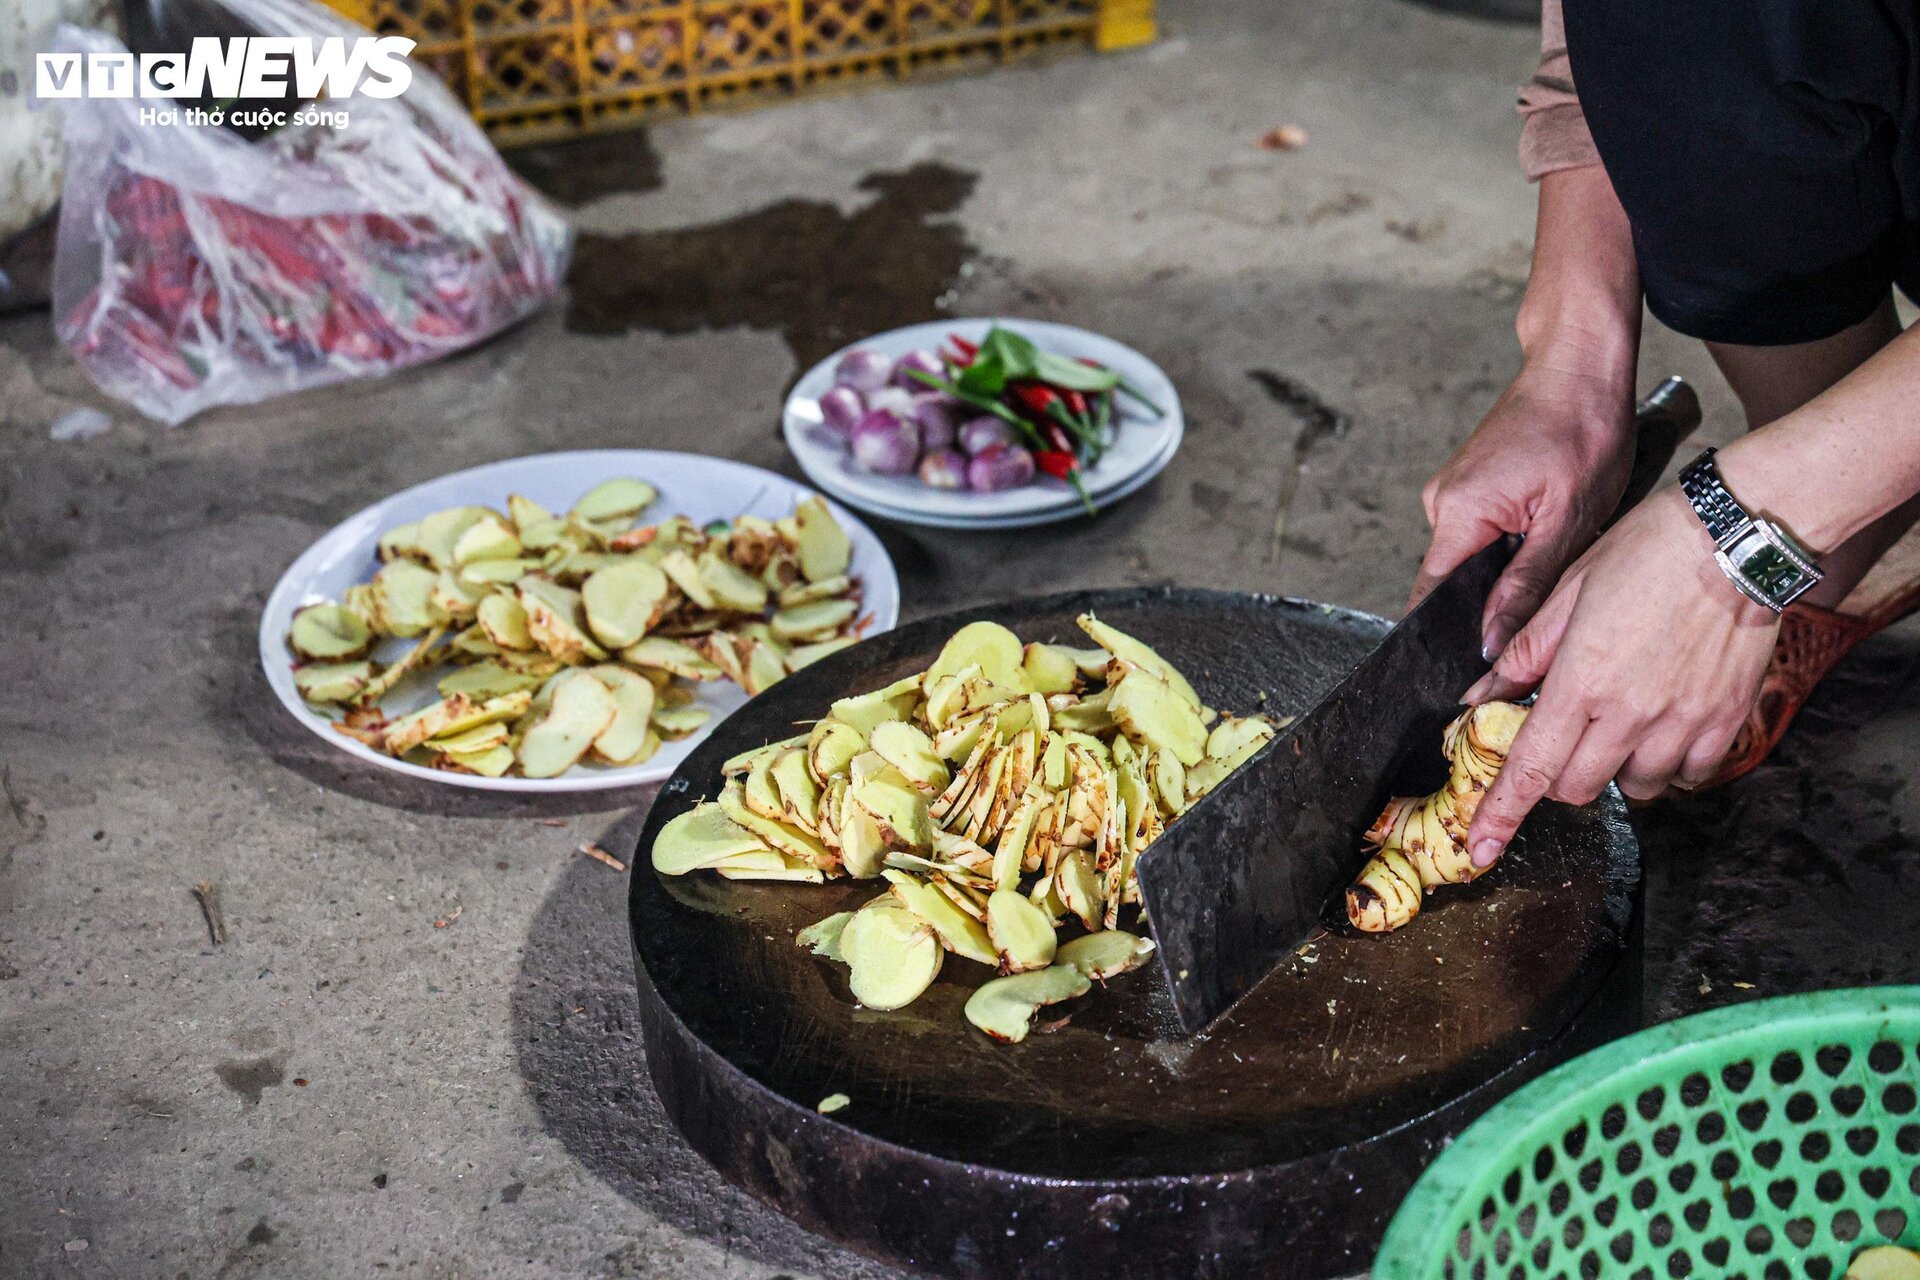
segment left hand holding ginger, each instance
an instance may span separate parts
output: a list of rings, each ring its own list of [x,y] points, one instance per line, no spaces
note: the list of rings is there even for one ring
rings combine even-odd
[[[1477,810],[1466,842],[1475,865],[1484,867],[1498,858],[1526,816],[1543,797],[1574,804],[1592,801],[1615,778],[1628,796],[1651,800],[1673,785],[1698,785],[1711,778],[1752,706],[1775,643],[1777,615],[1743,597],[1714,565],[1712,542],[1677,489],[1667,489],[1629,514],[1569,569],[1545,604],[1499,656],[1493,671],[1466,695],[1469,703],[1521,697],[1537,686],[1539,698],[1514,742],[1505,767]]]

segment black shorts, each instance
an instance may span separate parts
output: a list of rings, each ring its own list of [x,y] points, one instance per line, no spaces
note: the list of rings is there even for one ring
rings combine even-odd
[[[1648,308],[1668,327],[1712,342],[1777,346],[1825,338],[1867,318],[1896,285],[1913,298],[1920,289],[1920,32],[1920,0],[1563,0],[1573,77],[1599,154],[1630,220]]]

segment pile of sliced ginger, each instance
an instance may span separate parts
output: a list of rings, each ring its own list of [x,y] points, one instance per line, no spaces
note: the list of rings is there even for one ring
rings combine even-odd
[[[740,754],[725,764],[723,791],[666,824],[650,852],[656,872],[676,876],[707,868],[727,878],[821,882],[842,877],[883,880],[888,888],[856,911],[838,913],[800,932],[798,943],[848,967],[852,996],[867,1008],[897,1010],[924,994],[951,955],[996,971],[965,1003],[966,1018],[988,1036],[1014,1043],[1026,1037],[1038,1008],[1084,995],[1093,984],[1142,965],[1154,944],[1139,934],[1137,859],[1172,821],[1271,740],[1278,726],[1264,715],[1226,716],[1207,708],[1178,669],[1144,643],[1088,614],[1077,621],[1096,648],[1027,643],[995,622],[972,622],[953,635],[927,670],[834,703],[805,733]]]
[[[378,541],[381,569],[338,602],[310,604],[295,613],[288,638],[296,687],[310,704],[344,710],[334,728],[384,753],[435,768],[489,776],[554,777],[584,760],[618,767],[644,762],[667,741],[696,732],[711,714],[695,704],[691,684],[727,679],[753,694],[859,638],[860,580],[849,575],[851,543],[821,498],[808,498],[778,521],[746,515],[702,527],[683,515],[643,526],[637,520],[658,495],[646,481],[615,477],[593,488],[562,515],[515,494],[505,513],[481,505],[450,508],[388,531]],[[437,673],[438,699],[405,715],[390,715],[381,703],[404,682]],[[370,656],[389,637],[414,641],[396,661],[383,665]]]

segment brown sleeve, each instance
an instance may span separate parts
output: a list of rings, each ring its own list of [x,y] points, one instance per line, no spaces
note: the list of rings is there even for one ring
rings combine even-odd
[[[1519,152],[1521,165],[1529,181],[1535,181],[1550,172],[1600,163],[1576,93],[1566,46],[1561,0],[1542,0],[1542,58],[1534,75],[1519,91],[1518,109],[1523,121]]]

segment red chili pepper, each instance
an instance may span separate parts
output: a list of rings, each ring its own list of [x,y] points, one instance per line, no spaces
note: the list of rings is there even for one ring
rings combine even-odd
[[[1037,468],[1055,479],[1068,480],[1078,468],[1078,461],[1072,453],[1060,450],[1034,450],[1032,454]]]
[[[1049,416],[1050,407],[1061,402],[1060,394],[1051,387],[1041,383],[1026,381],[1008,383],[1008,391],[1020,406],[1044,422]]]
[[[1075,450],[1071,438],[1062,426],[1056,422],[1050,422],[1045,423],[1045,433],[1050,445],[1054,451],[1064,452],[1070,455],[1075,455]]]
[[[966,358],[965,363],[970,363],[977,355],[979,348],[978,344],[969,341],[956,334],[951,334],[949,339],[953,346]]]
[[[1064,388],[1061,393],[1070,412],[1079,420],[1085,421],[1088,413],[1088,405],[1084,394],[1076,389]]]

